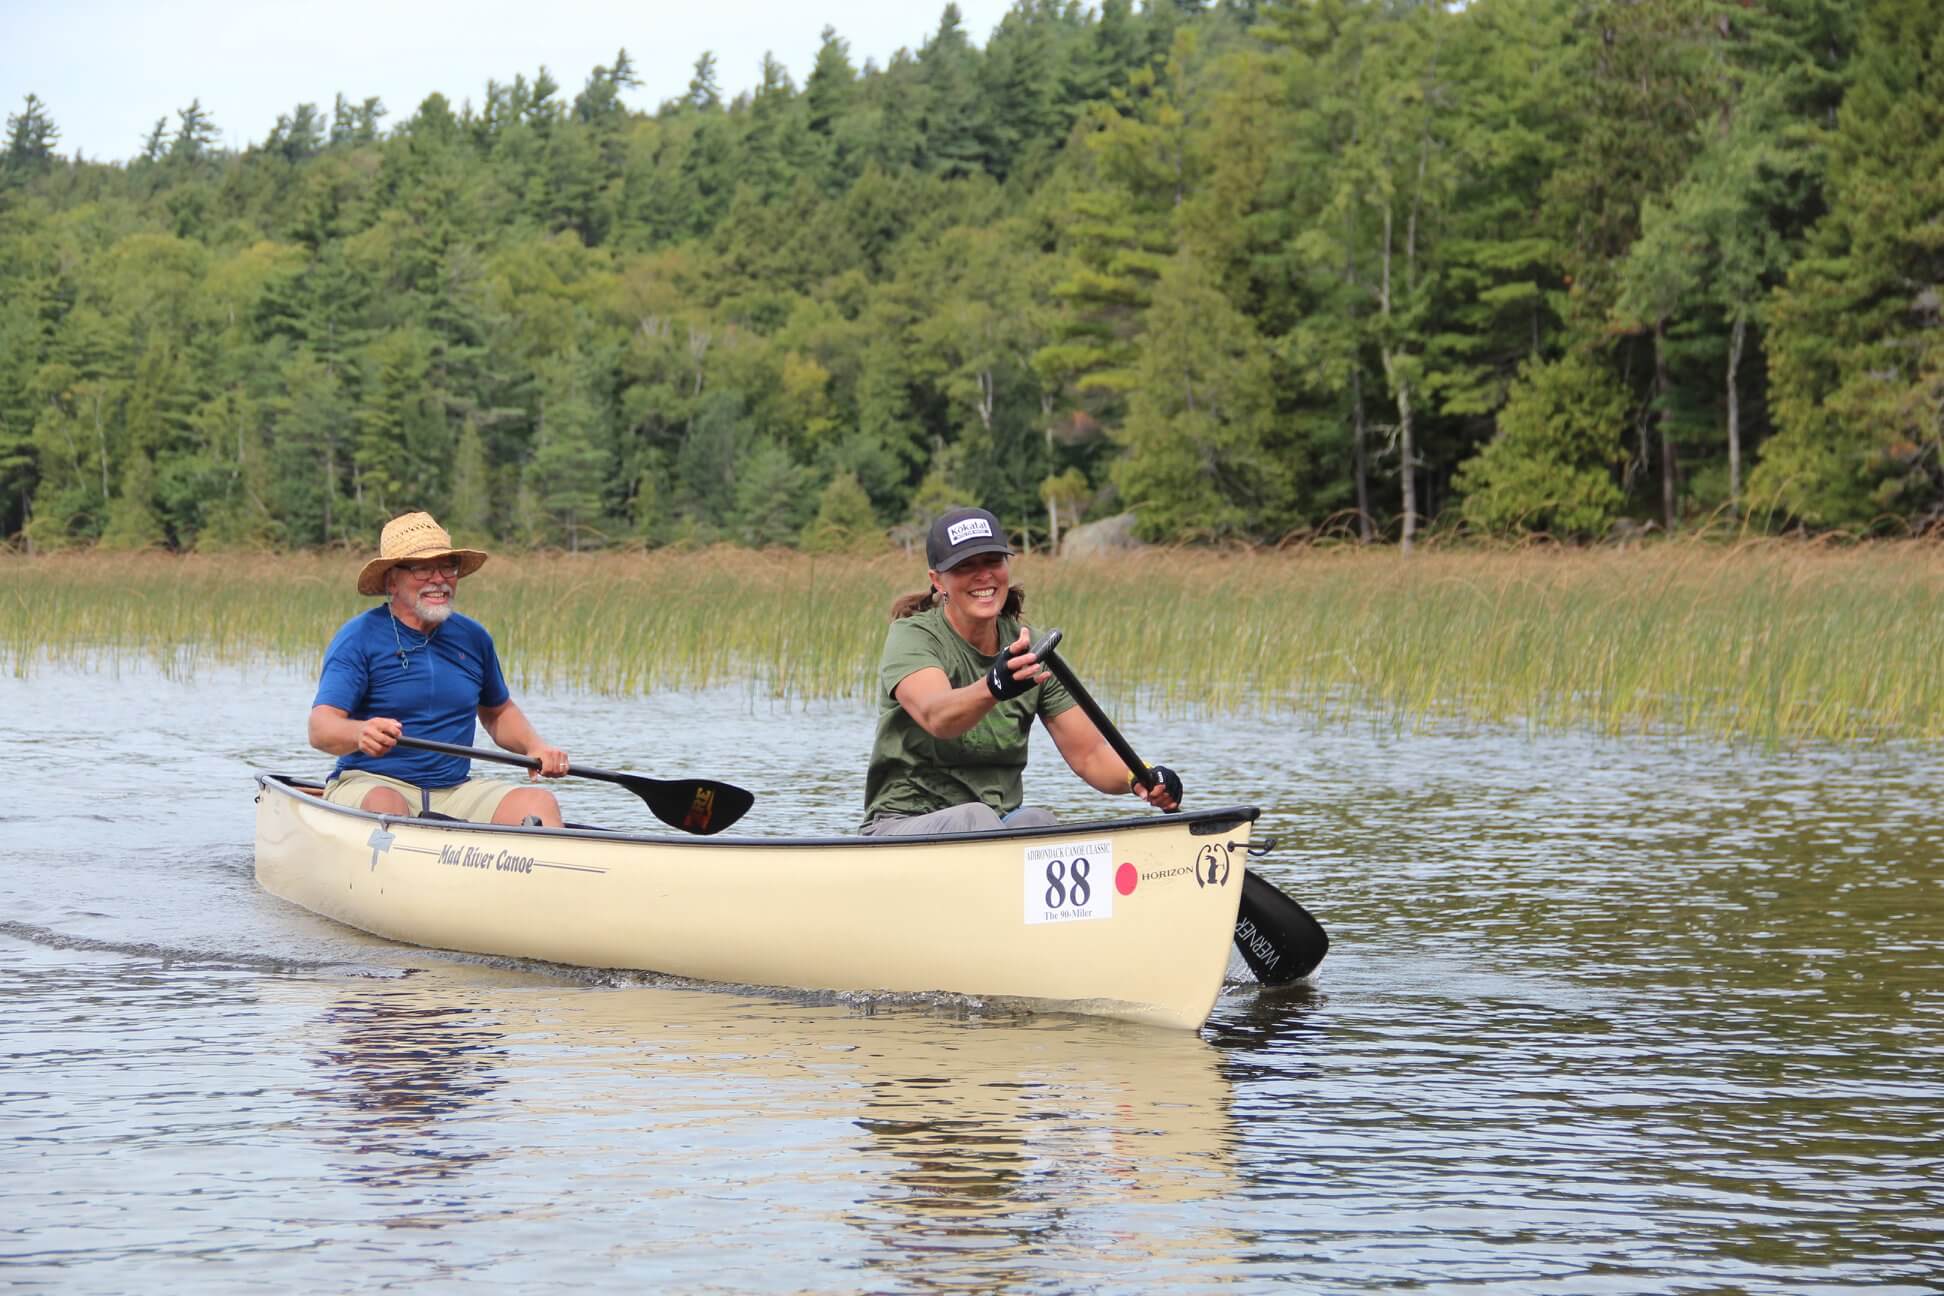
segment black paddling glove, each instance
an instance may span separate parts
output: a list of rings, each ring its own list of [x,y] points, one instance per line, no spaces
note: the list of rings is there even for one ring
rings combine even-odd
[[[1177,806],[1181,804],[1183,797],[1183,787],[1179,776],[1171,769],[1162,765],[1151,766],[1151,772],[1159,786],[1171,797]]]
[[[1030,676],[1024,680],[1016,679],[1008,668],[1009,660],[1016,655],[1009,646],[1003,648],[987,674],[985,682],[995,699],[1002,701],[1017,697],[1034,687],[1036,679]]]

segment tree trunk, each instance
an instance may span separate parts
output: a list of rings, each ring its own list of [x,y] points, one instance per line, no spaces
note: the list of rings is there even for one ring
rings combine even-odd
[[[1412,417],[1408,384],[1400,375],[1390,343],[1386,341],[1379,347],[1387,383],[1392,393],[1399,415],[1400,479],[1402,495],[1402,515],[1401,552],[1408,555],[1413,549],[1416,511]],[[1387,205],[1384,215],[1384,231],[1379,290],[1380,311],[1387,331],[1391,317],[1391,305],[1393,217]]]
[[[1728,363],[1726,392],[1727,404],[1727,442],[1730,478],[1730,500],[1731,516],[1740,517],[1740,496],[1741,450],[1739,424],[1738,372],[1746,335],[1746,312],[1738,312],[1732,328]]]
[[[693,366],[691,399],[700,395],[704,381],[704,361],[712,340],[712,332],[704,329],[691,328],[688,339],[688,347]]]
[[[1361,387],[1361,368],[1352,368],[1353,415],[1353,464],[1355,493],[1360,543],[1369,544],[1373,537],[1368,482],[1368,461],[1366,420]]]
[[[105,437],[105,426],[101,410],[102,404],[99,392],[95,392],[93,397],[92,404],[95,428],[97,434],[98,456],[104,507],[110,498],[110,469]]]
[[[1670,413],[1667,407],[1669,383],[1665,352],[1666,322],[1664,318],[1656,322],[1654,337],[1655,385],[1657,413],[1656,418],[1660,433],[1662,460],[1662,496],[1665,531],[1671,535],[1676,524],[1676,487],[1678,466],[1672,434]]]
[[[1399,418],[1400,473],[1403,511],[1400,551],[1406,554],[1412,553],[1417,513],[1413,421],[1410,392],[1407,382],[1393,379]],[[1394,365],[1387,345],[1383,351],[1387,371]]]

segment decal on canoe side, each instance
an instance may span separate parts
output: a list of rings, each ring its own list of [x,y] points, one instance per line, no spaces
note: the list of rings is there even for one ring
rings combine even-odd
[[[1195,875],[1198,886],[1226,886],[1231,875],[1230,849],[1227,843],[1211,843],[1203,846],[1198,853],[1195,869]]]
[[[527,875],[544,870],[597,874],[605,874],[609,870],[601,867],[551,861],[505,849],[464,844],[447,843],[436,847],[398,846],[398,851],[433,857],[438,864],[473,872]]]
[[[1023,848],[1023,916],[1025,924],[1111,919],[1115,886],[1111,837],[1057,842],[1036,842]]]

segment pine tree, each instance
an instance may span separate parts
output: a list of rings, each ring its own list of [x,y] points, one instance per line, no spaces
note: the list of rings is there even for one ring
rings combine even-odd
[[[1606,533],[1625,502],[1615,477],[1626,456],[1624,436],[1628,421],[1628,395],[1602,360],[1580,349],[1556,361],[1528,363],[1498,419],[1498,435],[1458,471],[1463,517],[1474,527],[1493,533],[1520,532],[1598,538]]]
[[[946,4],[936,31],[921,49],[917,60],[919,85],[923,98],[918,123],[921,169],[949,178],[967,176],[983,170],[986,158],[981,139],[987,133],[984,95],[980,95],[977,77],[977,58],[963,30],[960,12],[955,3]]]
[[[210,155],[220,135],[218,128],[206,110],[202,108],[198,98],[185,108],[178,110],[178,127],[168,149],[167,157],[172,163],[191,164],[204,160]]]
[[[50,170],[56,158],[54,148],[60,132],[47,112],[45,104],[33,93],[28,93],[20,113],[7,116],[7,139],[4,155],[0,157],[0,184],[13,184]]]
[[[1853,79],[1829,144],[1828,212],[1813,230],[1808,251],[1772,304],[1770,368],[1778,433],[1765,447],[1750,484],[1751,503],[1813,526],[1863,530],[1933,526],[1944,513],[1944,239],[1939,239],[1937,213],[1944,208],[1944,98],[1930,91],[1944,78],[1944,33],[1928,0],[1876,0],[1864,11]]]
[[[525,489],[537,504],[544,521],[543,539],[574,552],[603,545],[611,527],[603,511],[601,488],[611,473],[610,456],[603,450],[604,418],[590,360],[583,355],[570,353],[541,364],[542,409],[533,458],[525,474]]]
[[[1143,336],[1126,425],[1115,434],[1127,454],[1114,464],[1113,479],[1127,503],[1138,511],[1140,529],[1151,538],[1277,535],[1294,525],[1295,488],[1301,469],[1301,447],[1290,443],[1275,413],[1275,392],[1268,351],[1247,320],[1213,288],[1193,257],[1180,256],[1171,263],[1157,285]]]
[[[849,553],[883,548],[885,532],[878,522],[868,496],[855,475],[842,471],[831,478],[818,497],[816,516],[805,526],[800,539],[800,548],[814,554]]]

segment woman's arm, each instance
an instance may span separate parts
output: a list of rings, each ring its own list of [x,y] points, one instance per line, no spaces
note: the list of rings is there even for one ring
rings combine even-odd
[[[1108,794],[1130,793],[1165,811],[1177,810],[1179,804],[1163,787],[1147,788],[1131,781],[1131,772],[1080,706],[1073,706],[1046,720],[1046,726],[1062,756],[1077,775],[1095,789]]]
[[[955,739],[974,728],[999,700],[985,677],[955,689],[942,667],[921,667],[903,678],[893,690],[893,695],[917,725],[937,739]],[[1048,677],[1048,672],[1029,657],[1029,631],[1023,626],[1017,638],[1003,650],[1007,657],[1006,664],[1013,679],[1037,681]],[[1022,660],[1030,661],[1029,665],[1019,665]]]
[[[961,688],[953,688],[943,668],[925,667],[913,672],[900,681],[894,690],[894,696],[913,721],[936,739],[957,738],[975,727],[998,702],[982,679]]]

